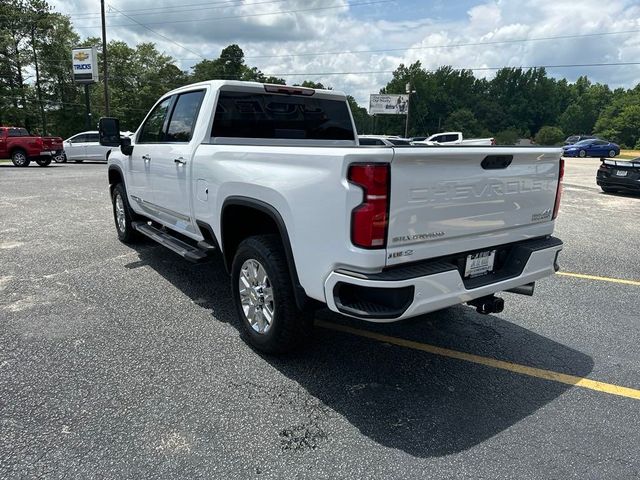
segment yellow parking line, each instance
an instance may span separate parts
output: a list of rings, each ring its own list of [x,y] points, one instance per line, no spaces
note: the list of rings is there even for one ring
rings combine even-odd
[[[584,279],[617,283],[636,286],[640,286],[640,281],[631,280],[614,278],[598,276],[583,274],[567,272],[562,272],[557,272],[557,275],[579,278]]]
[[[389,336],[365,330],[324,321],[316,320],[315,325],[323,328],[350,334],[424,352],[508,371],[537,378],[580,387],[619,396],[640,400],[640,390],[592,380],[582,377],[570,375],[552,371],[499,360],[418,342]]]

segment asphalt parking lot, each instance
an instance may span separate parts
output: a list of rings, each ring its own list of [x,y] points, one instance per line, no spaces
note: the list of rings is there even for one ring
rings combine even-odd
[[[566,243],[560,261],[564,274],[538,282],[534,298],[505,293],[506,307],[502,314],[483,316],[463,305],[401,323],[383,326],[348,321],[324,311],[319,314],[315,341],[303,352],[279,358],[258,355],[241,340],[230,298],[228,280],[219,261],[194,266],[150,242],[133,249],[117,242],[108,195],[105,164],[70,164],[20,169],[0,164],[0,478],[415,478],[624,479],[640,477],[640,266],[640,197],[602,194],[594,183],[598,160],[570,159],[557,235]]]

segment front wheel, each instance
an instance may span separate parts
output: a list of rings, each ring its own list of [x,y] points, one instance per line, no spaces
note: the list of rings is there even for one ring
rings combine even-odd
[[[66,160],[66,155],[63,153],[62,153],[54,156],[53,160],[57,163],[66,163],[67,159]]]
[[[231,280],[233,298],[242,324],[244,336],[253,347],[266,353],[283,353],[297,348],[310,336],[313,327],[312,316],[299,310],[296,305],[292,281],[283,247],[280,238],[275,235],[260,235],[245,239],[239,246],[233,261]]]
[[[29,167],[30,161],[27,156],[25,151],[20,149],[16,149],[18,150],[14,150],[11,156],[12,163],[17,167]]]
[[[113,189],[112,196],[112,200],[115,224],[119,240],[125,243],[136,243],[140,238],[140,234],[133,228],[132,223],[136,218],[136,214],[132,210],[129,205],[125,188],[123,184],[119,182]]]
[[[36,160],[36,162],[39,166],[44,167],[48,166],[51,164],[52,160],[53,159],[49,156],[45,157],[38,157]]]
[[[612,158],[616,156],[616,154],[615,150],[610,150],[609,153],[609,158]]]

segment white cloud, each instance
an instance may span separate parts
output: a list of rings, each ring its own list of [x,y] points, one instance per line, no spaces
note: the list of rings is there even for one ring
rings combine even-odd
[[[341,75],[315,75],[324,72],[365,72],[394,70],[400,62],[407,64],[420,60],[425,68],[435,69],[443,65],[470,67],[518,66],[637,61],[640,56],[640,33],[478,46],[442,47],[448,45],[579,34],[588,34],[640,29],[640,7],[635,0],[612,0],[603,5],[600,0],[583,0],[579,2],[564,0],[504,0],[480,2],[454,19],[442,20],[416,7],[416,18],[395,20],[393,4],[348,7],[347,0],[288,0],[268,3],[264,0],[243,0],[241,7],[199,9],[187,0],[183,8],[160,14],[160,8],[176,5],[175,1],[140,0],[127,6],[120,1],[115,6],[126,12],[134,9],[157,8],[135,19],[208,58],[216,58],[223,46],[237,42],[245,52],[248,64],[258,66],[264,73],[283,75],[290,84],[308,79],[322,82],[353,95],[363,104],[368,104],[368,95],[377,91],[389,81],[391,73],[377,73]],[[575,80],[578,76],[587,74],[592,80],[607,83],[614,87],[635,85],[640,77],[640,66],[592,67],[548,70],[551,75]],[[152,41],[163,51],[178,59],[180,67],[187,69],[195,62],[194,55],[140,27],[109,27],[107,36],[131,42]],[[94,0],[56,0],[52,3],[61,11],[69,13],[95,12]],[[262,14],[277,11],[310,9],[334,5],[340,8],[274,15],[227,19],[221,17]],[[410,50],[375,53],[356,53],[307,56],[308,53],[408,48]],[[99,25],[99,17],[88,19],[73,18],[75,26]],[[125,18],[110,15],[109,25],[132,23]],[[99,35],[99,29],[78,29],[82,35]],[[477,75],[493,75],[490,71],[478,71]],[[287,76],[286,73],[304,73],[306,76]],[[217,18],[218,21],[198,21],[203,18]],[[152,24],[178,20],[182,23]],[[358,4],[364,0],[350,0]]]

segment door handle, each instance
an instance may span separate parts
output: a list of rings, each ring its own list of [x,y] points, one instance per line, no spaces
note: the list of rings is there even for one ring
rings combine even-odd
[[[151,161],[151,157],[148,155],[143,155],[142,158],[145,162],[147,162]]]
[[[183,157],[179,157],[175,159],[174,158],[174,162],[179,165],[183,165],[186,164],[186,159],[185,161]]]

